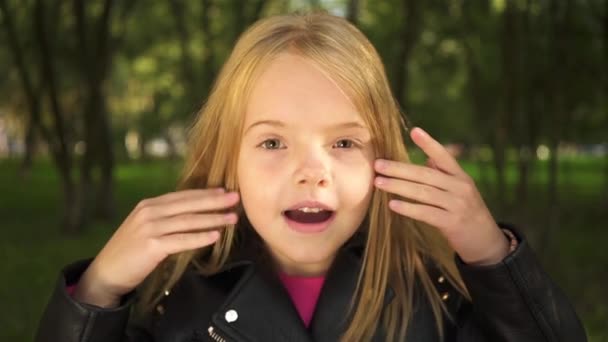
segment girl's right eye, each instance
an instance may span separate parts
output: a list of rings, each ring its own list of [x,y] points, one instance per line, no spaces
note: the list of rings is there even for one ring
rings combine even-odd
[[[260,146],[265,149],[272,150],[274,150],[282,148],[281,145],[281,143],[279,139],[268,139],[264,141],[258,146]]]

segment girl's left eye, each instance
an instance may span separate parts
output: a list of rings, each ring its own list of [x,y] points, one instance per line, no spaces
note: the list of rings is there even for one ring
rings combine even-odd
[[[341,139],[334,145],[337,146],[339,148],[351,148],[355,146],[356,145],[354,141],[349,139]]]
[[[271,150],[280,149],[281,143],[279,139],[268,139],[264,141],[259,145],[265,149]]]

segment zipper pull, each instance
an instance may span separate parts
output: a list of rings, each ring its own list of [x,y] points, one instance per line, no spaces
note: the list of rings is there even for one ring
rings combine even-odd
[[[226,342],[226,339],[225,339],[219,335],[213,326],[209,326],[208,329],[209,336],[215,341],[218,342]]]

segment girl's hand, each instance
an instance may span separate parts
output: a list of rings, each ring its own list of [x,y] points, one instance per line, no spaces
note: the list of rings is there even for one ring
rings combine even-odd
[[[103,307],[113,307],[118,305],[121,297],[135,288],[152,272],[161,261],[171,254],[206,246],[215,242],[220,234],[217,229],[237,222],[237,213],[215,214],[207,212],[229,208],[237,203],[239,199],[238,193],[225,193],[224,189],[199,189],[174,192],[157,197],[142,200],[133,210],[99,253],[79,280],[74,296],[79,301]]]
[[[410,130],[412,139],[429,157],[428,163],[430,167],[379,159],[375,163],[375,171],[388,177],[377,176],[374,184],[380,189],[417,202],[413,203],[395,199],[389,201],[389,207],[397,213],[429,224],[436,227],[441,231],[455,251],[467,264],[486,265],[498,263],[509,253],[509,242],[494,220],[471,178],[445,148],[419,127]]]

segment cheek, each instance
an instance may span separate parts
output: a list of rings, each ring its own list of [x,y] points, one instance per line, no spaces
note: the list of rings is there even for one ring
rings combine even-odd
[[[367,150],[361,150],[349,153],[343,153],[335,157],[334,178],[340,193],[341,203],[346,204],[351,208],[358,211],[366,210],[372,195],[374,188],[373,181],[375,174],[373,167],[373,154]]]
[[[259,187],[274,186],[280,183],[280,178],[286,174],[287,166],[286,158],[278,156],[268,155],[257,153],[253,153],[242,159],[242,167],[239,171],[239,181]]]
[[[357,162],[349,163],[338,163],[334,171],[335,177],[334,177],[343,198],[347,199],[351,202],[356,201],[358,202],[363,201],[370,195],[374,188],[373,183],[374,176],[375,174],[372,166],[368,160],[358,160]]]
[[[279,180],[279,174],[281,169],[277,164],[256,156],[249,155],[239,159],[237,170],[237,176],[243,205],[246,210],[249,217],[273,210],[273,204],[280,193],[279,188],[281,183]]]
[[[371,183],[373,179],[375,172],[373,168],[373,163],[374,159],[372,154],[366,150],[355,150],[357,151],[345,152],[336,152],[333,156],[336,173],[336,179],[347,179],[351,182],[354,182],[359,185],[364,184]]]

